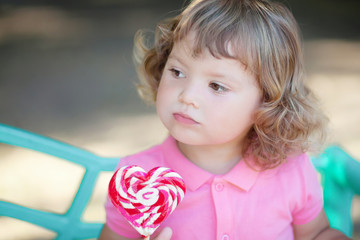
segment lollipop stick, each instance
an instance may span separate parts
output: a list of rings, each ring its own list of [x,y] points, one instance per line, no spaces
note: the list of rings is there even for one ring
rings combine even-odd
[[[145,236],[144,240],[150,240],[150,235],[146,237]]]

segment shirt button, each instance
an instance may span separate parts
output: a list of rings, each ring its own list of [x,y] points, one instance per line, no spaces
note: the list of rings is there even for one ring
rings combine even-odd
[[[217,183],[215,186],[215,190],[219,192],[221,192],[224,188],[224,184],[220,183]]]
[[[229,240],[230,239],[229,235],[225,234],[222,236],[222,240]]]

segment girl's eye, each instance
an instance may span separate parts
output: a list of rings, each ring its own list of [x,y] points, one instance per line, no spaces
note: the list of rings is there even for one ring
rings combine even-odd
[[[228,91],[230,90],[226,87],[217,83],[213,82],[209,84],[209,87],[215,91],[215,92],[219,93],[223,93]]]
[[[175,77],[178,78],[184,78],[185,77],[183,73],[180,71],[174,68],[171,68],[170,70]]]

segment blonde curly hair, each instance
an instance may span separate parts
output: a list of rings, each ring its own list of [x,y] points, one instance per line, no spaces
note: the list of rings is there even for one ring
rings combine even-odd
[[[138,66],[138,74],[141,82],[138,86],[139,93],[147,102],[155,102],[157,91],[165,64],[175,42],[182,40],[191,30],[196,33],[194,53],[199,53],[206,48],[213,56],[237,59],[249,70],[255,75],[262,93],[262,103],[255,115],[255,122],[247,137],[247,142],[243,149],[243,154],[250,152],[254,157],[256,165],[262,169],[273,168],[286,161],[289,156],[316,149],[323,143],[326,135],[325,127],[327,119],[320,110],[316,99],[304,82],[304,72],[301,41],[298,26],[292,14],[284,5],[264,0],[194,0],[177,16],[162,22],[157,26],[153,48],[148,48],[145,43],[144,33],[140,32],[136,34],[134,55]],[[228,44],[232,45],[230,53]]]

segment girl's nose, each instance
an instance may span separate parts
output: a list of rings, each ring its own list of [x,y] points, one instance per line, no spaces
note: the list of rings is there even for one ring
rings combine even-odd
[[[187,87],[183,89],[180,93],[178,97],[178,101],[186,105],[194,107],[196,109],[200,108],[199,107],[199,100],[200,94],[197,90],[196,86],[187,86]]]

